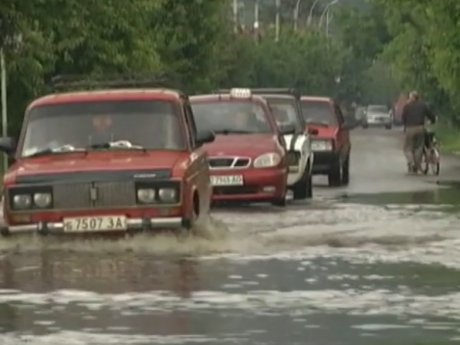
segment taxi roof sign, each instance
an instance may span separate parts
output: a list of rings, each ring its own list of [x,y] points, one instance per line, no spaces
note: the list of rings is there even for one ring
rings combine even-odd
[[[250,98],[252,94],[250,89],[248,88],[233,88],[230,90],[230,94],[232,97],[239,98]]]

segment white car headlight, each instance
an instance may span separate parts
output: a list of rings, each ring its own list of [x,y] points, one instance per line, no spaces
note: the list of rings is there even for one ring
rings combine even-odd
[[[156,192],[155,194],[155,189],[151,188],[139,188],[137,191],[137,196],[138,200],[142,203],[153,203],[155,200]]]
[[[32,198],[30,194],[18,194],[13,196],[13,207],[16,209],[27,209],[31,208],[32,204]]]
[[[177,201],[177,193],[176,189],[172,188],[161,188],[159,191],[159,196],[161,201],[164,202],[169,203],[173,203]]]
[[[331,140],[312,140],[311,143],[311,147],[312,151],[332,151],[333,149],[333,144]]]
[[[273,152],[269,153],[263,154],[257,157],[254,161],[254,167],[257,168],[263,168],[274,167],[280,164],[281,160],[281,156],[276,153]]]
[[[33,196],[34,205],[40,208],[46,208],[50,206],[52,202],[52,197],[51,193],[35,193]]]

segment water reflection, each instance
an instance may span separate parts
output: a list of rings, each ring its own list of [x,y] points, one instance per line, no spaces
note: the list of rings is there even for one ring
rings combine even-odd
[[[39,253],[30,253],[26,255],[7,256],[0,260],[0,288],[5,289],[17,289],[38,292],[66,289],[111,293],[131,291],[136,288],[136,291],[166,290],[173,291],[182,298],[190,297],[191,291],[199,288],[199,261],[183,258],[168,260],[153,256],[140,256],[124,254],[100,255],[89,253],[80,254],[76,253],[66,253],[59,251],[43,251]]]

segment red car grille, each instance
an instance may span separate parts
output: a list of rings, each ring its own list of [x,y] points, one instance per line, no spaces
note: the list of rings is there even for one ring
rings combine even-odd
[[[118,181],[116,182],[97,182],[93,184],[96,190],[96,196],[95,200],[91,200],[91,183],[61,184],[57,184],[53,187],[54,209],[60,209],[108,208],[113,207],[128,207],[136,205],[135,185],[133,181]]]

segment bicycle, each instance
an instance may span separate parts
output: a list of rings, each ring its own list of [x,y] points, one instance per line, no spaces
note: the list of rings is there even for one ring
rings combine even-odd
[[[423,174],[427,175],[430,169],[433,175],[439,175],[440,171],[440,156],[439,145],[436,137],[434,132],[430,130],[425,130],[425,141],[423,150],[422,163],[422,170]]]

